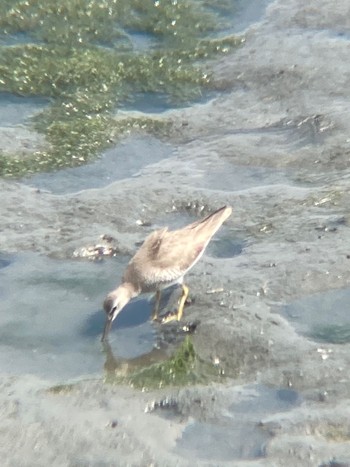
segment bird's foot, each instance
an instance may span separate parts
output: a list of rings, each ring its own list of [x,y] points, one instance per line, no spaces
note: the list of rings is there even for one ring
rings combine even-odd
[[[178,313],[176,312],[167,312],[165,315],[160,318],[160,323],[163,324],[173,321],[178,320]]]

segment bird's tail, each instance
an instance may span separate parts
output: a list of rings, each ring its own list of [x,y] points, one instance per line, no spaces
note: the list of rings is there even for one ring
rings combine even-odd
[[[230,216],[232,212],[232,208],[229,206],[224,206],[219,209],[213,213],[210,214],[204,218],[190,225],[189,228],[204,232],[208,235],[209,238],[214,235],[226,219]]]

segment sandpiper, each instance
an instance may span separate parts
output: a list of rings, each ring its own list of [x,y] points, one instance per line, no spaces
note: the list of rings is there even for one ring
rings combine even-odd
[[[182,317],[184,305],[188,296],[189,289],[183,282],[184,276],[200,259],[212,237],[231,214],[232,208],[228,206],[224,206],[206,217],[179,230],[169,231],[167,227],[156,231],[149,235],[135,255],[130,261],[122,278],[122,283],[114,290],[108,294],[103,304],[107,317],[102,337],[102,342],[106,339],[114,320],[127,303],[133,298],[143,293],[156,292],[155,306],[152,315],[153,320],[157,320],[161,295],[161,290],[175,284],[180,284],[182,288],[182,295],[180,299],[177,312],[163,319],[163,323],[176,319],[179,321]]]

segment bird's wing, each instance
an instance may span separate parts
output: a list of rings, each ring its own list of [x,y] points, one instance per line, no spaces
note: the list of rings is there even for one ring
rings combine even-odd
[[[148,236],[137,253],[137,255],[140,254],[146,258],[151,261],[156,260],[161,255],[165,239],[166,239],[169,234],[168,228],[166,226],[165,228],[155,231]]]
[[[167,228],[153,233],[149,238],[149,243],[146,244],[147,250],[147,255],[148,263],[158,268],[174,270],[174,276],[177,271],[183,271],[189,268],[198,255],[206,245],[206,239],[202,238],[202,236],[193,235],[193,232],[186,229],[182,229],[175,231],[168,231]]]
[[[135,281],[135,277],[141,283],[145,284],[159,282],[167,282],[178,279],[182,274],[183,269],[182,265],[181,256],[174,249],[174,243],[173,232],[169,232],[167,228],[165,228],[154,232],[147,237],[142,245],[130,262],[124,275],[125,281],[132,277]]]
[[[173,277],[180,276],[189,269],[206,247],[211,238],[231,212],[231,208],[224,207],[208,216],[204,219],[178,230],[170,231],[166,228],[161,229],[154,232],[149,235],[131,261],[130,269],[141,276],[151,276],[156,270],[158,274],[162,274]]]

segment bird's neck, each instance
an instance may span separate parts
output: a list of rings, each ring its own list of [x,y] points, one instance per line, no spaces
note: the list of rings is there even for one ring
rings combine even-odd
[[[141,289],[140,289],[135,285],[130,282],[123,282],[120,286],[120,288],[123,288],[127,294],[130,298],[130,299],[135,297],[139,295],[141,293]]]

